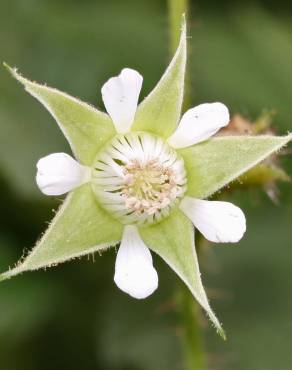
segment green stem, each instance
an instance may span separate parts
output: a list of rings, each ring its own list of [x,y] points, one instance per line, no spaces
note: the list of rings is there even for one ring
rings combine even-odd
[[[172,56],[175,52],[179,42],[181,29],[183,14],[188,20],[189,8],[188,0],[168,0],[168,7],[169,29],[169,40],[170,52]],[[188,66],[186,72],[184,95],[184,100],[183,107],[185,111],[190,107],[191,93],[188,76]]]
[[[170,50],[172,54],[174,53],[177,47],[180,37],[181,24],[182,20],[182,15],[187,13],[188,9],[188,0],[168,0],[168,9],[169,21],[170,43]]]
[[[186,287],[182,286],[182,287],[179,293],[179,308],[181,317],[181,321],[183,328],[182,337],[182,341],[184,360],[184,366],[185,370],[201,370],[205,368],[205,357],[201,335],[200,327],[199,322],[200,310],[199,306],[192,295]]]
[[[201,333],[199,322],[200,309],[199,306],[192,295],[186,287],[182,286],[178,296],[178,307],[183,328],[182,335],[182,343],[184,358],[184,364],[185,370],[203,370],[205,367],[205,356],[203,348]],[[168,0],[169,28],[170,36],[170,50],[173,55],[179,42],[182,18],[183,14],[187,15],[188,7],[188,0]],[[190,100],[190,90],[188,82],[188,73],[186,73],[186,82],[184,98],[184,107],[185,109],[189,108]]]

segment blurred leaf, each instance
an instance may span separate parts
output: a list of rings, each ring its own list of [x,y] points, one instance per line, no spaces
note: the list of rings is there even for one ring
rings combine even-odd
[[[159,294],[156,293],[144,301],[130,300],[125,295],[114,292],[114,297],[107,292],[103,299],[104,304],[99,311],[100,320],[95,327],[96,335],[98,339],[97,346],[103,364],[102,369],[119,370],[147,370],[180,369],[181,356],[180,345],[180,329],[177,325],[177,315],[175,303],[172,299],[174,284],[170,284],[169,280],[162,282],[165,275],[162,274],[163,269],[162,262],[159,267],[160,284],[166,289]],[[168,295],[165,295],[165,290],[169,290]],[[169,276],[174,275],[170,271]]]
[[[266,163],[261,163],[248,171],[244,174],[238,178],[240,184],[244,186],[254,186],[256,185],[261,186],[267,185],[272,182],[279,181],[289,182],[290,178],[286,172],[281,168],[277,166]]]
[[[290,72],[292,60],[291,31],[291,7],[284,6],[279,13],[267,9],[265,1],[252,1],[245,4],[236,4],[232,2],[214,13],[214,8],[208,6],[202,11],[195,15],[199,23],[194,30],[196,37],[193,37],[193,43],[196,53],[192,67],[193,84],[196,88],[196,96],[200,101],[213,100],[219,100],[232,107],[235,111],[255,116],[265,108],[276,110],[278,115],[278,126],[285,132],[291,125],[290,117],[292,76]]]

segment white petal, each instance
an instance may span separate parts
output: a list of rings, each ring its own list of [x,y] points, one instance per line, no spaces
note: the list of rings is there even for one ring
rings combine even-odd
[[[242,237],[246,230],[246,222],[244,214],[241,209],[229,202],[201,200],[189,197],[185,197],[182,201],[180,205],[181,210],[190,218],[196,228],[203,234],[205,238],[213,242],[238,242]]]
[[[168,142],[173,148],[183,148],[200,142],[206,140],[212,136],[221,128],[227,125],[230,119],[228,108],[223,103],[205,103],[207,104],[202,104],[189,110],[183,115],[176,131],[169,137]]]
[[[156,271],[153,266],[151,253],[140,237],[137,227],[132,225],[127,225],[124,230],[122,240],[117,255],[116,259],[114,280],[117,286],[123,291],[127,293],[134,298],[141,299],[145,298],[152,294],[158,287],[158,276]]]
[[[89,181],[90,177],[90,170],[86,167],[80,164],[74,159],[66,153],[54,153],[40,159],[37,163],[37,170],[36,181],[38,186],[43,193],[47,195],[61,195]]]
[[[143,78],[137,71],[126,68],[121,71],[120,75],[109,79],[103,86],[101,91],[104,104],[108,113],[111,117],[118,133],[127,133],[130,129],[133,122],[137,107],[140,92],[142,85]]]

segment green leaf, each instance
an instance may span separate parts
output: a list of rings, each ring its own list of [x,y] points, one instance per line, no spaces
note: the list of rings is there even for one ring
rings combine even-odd
[[[292,139],[292,135],[282,136],[283,137],[269,136],[241,136],[217,137],[193,146],[179,150],[179,152],[184,159],[188,178],[188,186],[187,195],[203,199],[208,197],[226,185],[263,160],[271,154],[277,151]]]
[[[86,184],[69,194],[55,217],[45,233],[35,247],[23,261],[22,259],[15,268],[1,275],[0,280],[4,280],[19,273],[30,270],[35,270],[40,268],[47,267],[78,257],[91,253],[105,249],[118,243],[121,239],[123,227],[120,223],[112,218],[103,210],[97,204],[90,185]]]
[[[186,26],[184,20],[183,24],[180,41],[178,48],[174,57],[160,80],[156,86],[152,91],[142,102],[138,107],[135,117],[135,119],[132,130],[137,131],[147,131],[162,137],[168,138],[176,128],[179,121],[181,112],[183,97],[186,62]]]
[[[70,144],[73,152],[77,159],[82,163],[86,165],[91,165],[99,149],[116,133],[112,121],[108,115],[81,101],[64,93],[52,88],[32,82],[23,77],[14,69],[5,64],[4,65],[18,81],[23,84],[27,92],[28,92],[43,104],[45,108],[49,111],[54,118]]]
[[[188,218],[177,209],[171,213],[169,217],[163,221],[157,224],[139,229],[140,234],[146,245],[159,255],[177,274],[183,280],[199,303],[205,310],[221,336],[225,338],[224,332],[218,320],[210,307],[201,279],[196,251],[194,243],[194,227]]]

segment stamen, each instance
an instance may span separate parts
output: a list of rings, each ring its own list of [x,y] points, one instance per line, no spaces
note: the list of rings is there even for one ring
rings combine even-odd
[[[160,138],[144,133],[133,133],[115,137],[111,143],[97,156],[93,176],[93,189],[101,205],[115,217],[119,219],[122,223],[129,224],[135,223],[140,224],[157,222],[168,216],[171,210],[186,191],[186,175],[183,161],[173,149]]]

